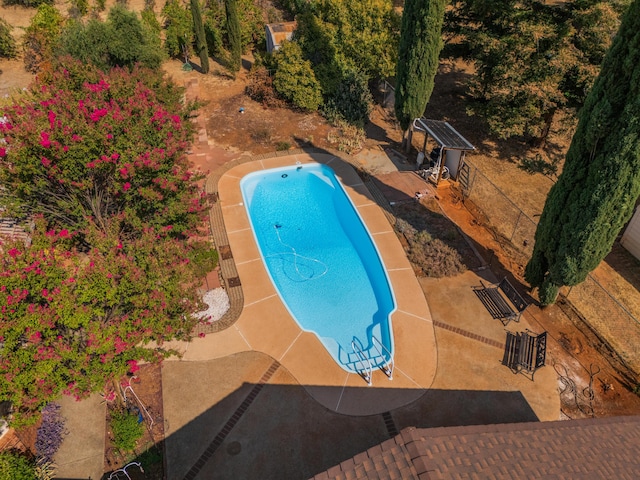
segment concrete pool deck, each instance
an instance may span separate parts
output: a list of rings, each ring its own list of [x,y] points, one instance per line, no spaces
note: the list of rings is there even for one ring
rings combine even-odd
[[[195,339],[189,344],[170,345],[183,351],[183,361],[209,360],[247,351],[263,352],[279,362],[316,401],[334,412],[352,415],[368,415],[382,413],[409,404],[423,395],[431,385],[435,377],[437,362],[437,352],[431,312],[403,248],[384,213],[351,165],[330,153],[306,153],[258,160],[235,166],[222,175],[218,183],[218,191],[226,232],[244,297],[244,306],[238,320],[230,327],[220,332]],[[366,382],[357,374],[347,372],[338,366],[314,334],[301,330],[280,299],[265,269],[251,229],[239,186],[240,180],[249,173],[260,170],[297,164],[324,163],[334,170],[373,238],[389,276],[398,307],[391,317],[395,347],[393,380],[389,380],[379,369],[373,372],[373,388],[366,388]]]

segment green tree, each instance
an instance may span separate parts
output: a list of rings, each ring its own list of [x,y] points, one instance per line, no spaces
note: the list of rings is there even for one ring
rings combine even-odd
[[[190,4],[193,19],[195,35],[196,52],[199,56],[201,64],[202,72],[205,74],[209,72],[209,56],[206,39],[200,7],[199,0],[191,0]]]
[[[16,42],[11,33],[12,27],[4,19],[0,19],[0,57],[9,58],[13,58],[17,55],[17,51]]]
[[[170,57],[175,58],[181,57],[186,49],[188,54],[193,43],[193,20],[190,11],[178,0],[167,0],[162,10],[162,14],[164,19],[165,37],[164,45],[167,52]]]
[[[370,78],[382,78],[394,76],[397,56],[400,26],[400,18],[394,10],[392,0],[366,0],[355,2],[345,2],[341,0],[319,0],[313,4],[313,12],[325,26],[331,25],[333,39],[339,53],[350,67],[356,67]]]
[[[277,64],[277,70],[275,74],[273,83],[276,90],[281,96],[296,106],[303,109],[313,111],[317,110],[322,102],[322,96],[320,86],[315,77],[313,70],[309,61],[303,58],[300,46],[294,42],[284,42],[275,56]]]
[[[596,76],[606,50],[619,25],[619,11],[624,10],[627,0],[580,0],[569,4],[545,3],[537,0],[529,2],[510,0],[463,0],[447,12],[445,30],[452,39],[445,48],[448,55],[463,58],[474,63],[475,71],[469,83],[470,102],[469,111],[486,119],[492,132],[503,138],[522,136],[536,146],[543,146],[557,112],[578,110],[582,105],[587,92]]]
[[[264,45],[265,33],[263,11],[254,0],[236,0],[236,9],[240,26],[241,51],[246,51],[252,44],[261,46]],[[205,21],[205,27],[208,31],[208,35],[213,35],[209,40],[213,40],[218,49],[222,44],[222,37],[228,38],[229,25],[228,27],[225,3],[219,0],[207,0],[203,14]]]
[[[395,110],[402,129],[407,131],[413,120],[423,115],[434,86],[434,80],[439,64],[439,55],[443,45],[441,34],[445,4],[445,0],[406,0],[403,13],[397,68],[395,98]]]
[[[159,68],[163,58],[158,32],[139,19],[136,13],[127,10],[119,5],[115,5],[109,12],[106,23],[92,17],[86,24],[79,21],[70,23],[64,30],[60,39],[60,53],[70,55],[79,60],[92,63],[101,69],[106,70],[115,66],[131,68],[138,63],[149,68]]]
[[[560,286],[580,284],[609,252],[620,230],[632,215],[635,202],[640,193],[640,0],[635,0],[628,9],[602,65],[601,71],[580,112],[578,126],[567,154],[563,171],[557,182],[550,191],[536,231],[534,251],[525,269],[525,277],[532,287],[538,287],[540,302],[550,304],[555,301]]]
[[[382,78],[394,76],[397,56],[400,25],[400,16],[396,13],[390,0],[369,0],[357,2],[345,2],[338,0],[321,0],[305,4],[297,18],[296,41],[300,43],[305,57],[311,61],[317,78],[320,82],[325,96],[332,95],[345,74],[345,78],[355,69],[365,74],[366,78]]]
[[[234,72],[239,72],[241,65],[242,46],[241,39],[241,30],[237,7],[237,0],[225,0],[225,7],[227,23],[227,34],[230,51],[229,67]]]
[[[109,48],[111,60],[111,66],[120,66],[131,68],[138,62],[146,67],[154,69],[159,68],[163,58],[159,37],[141,21],[137,14],[119,5],[115,5],[109,12],[107,20],[109,27],[113,32],[113,42]]]
[[[297,18],[298,25],[295,34],[295,40],[301,47],[304,57],[311,62],[316,77],[320,83],[323,95],[328,96],[332,95],[340,82],[343,65],[343,58],[340,54],[340,49],[336,41],[336,27],[322,20],[310,10],[301,14]]]

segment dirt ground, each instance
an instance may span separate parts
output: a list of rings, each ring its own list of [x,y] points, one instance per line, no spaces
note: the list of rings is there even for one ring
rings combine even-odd
[[[144,434],[137,444],[135,451],[130,454],[124,454],[116,450],[112,444],[112,437],[109,427],[109,413],[119,405],[115,402],[110,404],[107,413],[107,434],[105,438],[105,472],[110,472],[132,461],[141,462],[144,466],[144,476],[139,477],[148,480],[160,480],[164,479],[163,454],[164,426],[161,365],[157,364],[153,365],[142,365],[134,377],[126,377],[122,379],[121,383],[126,390],[127,401],[126,405],[139,411],[145,426]],[[136,469],[132,468],[129,474],[132,480],[136,480]]]
[[[198,80],[199,98],[207,103],[201,109],[211,146],[220,150],[229,159],[244,155],[252,155],[308,145],[324,148],[337,146],[328,140],[337,132],[318,115],[284,109],[266,108],[250,99],[244,94],[251,57],[246,57],[243,62],[244,68],[234,80],[221,66],[214,63],[209,75],[183,71],[180,61],[167,61],[163,67],[175,81],[183,84],[194,78]],[[585,326],[569,305],[560,304],[542,309],[532,306],[526,311],[550,336],[548,366],[556,369],[563,411],[568,418],[634,414],[640,413],[640,397],[631,391],[635,386],[632,376]],[[519,159],[539,153],[546,158],[562,157],[574,126],[557,118],[548,144],[542,152],[531,152],[519,141],[499,141],[487,134],[486,125],[476,117],[469,117],[464,108],[465,82],[471,67],[461,62],[444,62],[436,79],[436,88],[425,114],[427,118],[449,121],[479,149],[469,158],[521,208],[531,216],[539,213],[552,181],[541,175],[529,175],[517,167]],[[524,262],[488,228],[471,205],[465,205],[458,190],[451,188],[438,191],[438,202],[443,211],[466,235],[498,278],[506,275],[521,278]],[[154,419],[154,427],[140,444],[137,453],[141,454],[153,444],[163,441],[163,428],[160,366],[145,366],[140,373],[141,383],[131,385]],[[365,148],[386,147],[400,149],[401,133],[387,111],[377,106],[366,129]],[[34,77],[24,71],[21,60],[0,60],[0,96],[5,96],[27,85]],[[638,264],[630,261],[623,251],[614,250],[601,274],[605,281],[616,282],[616,274],[612,267],[636,271]],[[0,7],[0,16],[16,27],[15,34],[28,24],[32,10],[15,7]],[[125,461],[106,442],[105,471],[110,472]],[[629,298],[636,298],[640,281],[630,273],[627,277],[635,279],[622,289]],[[422,138],[414,138],[414,145],[421,145]],[[143,0],[128,3],[140,7]],[[475,266],[476,257],[468,263]]]

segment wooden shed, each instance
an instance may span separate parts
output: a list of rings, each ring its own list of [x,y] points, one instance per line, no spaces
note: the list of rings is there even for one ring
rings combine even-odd
[[[295,21],[285,22],[266,24],[265,28],[266,32],[266,47],[268,54],[279,49],[282,42],[286,40],[291,40],[292,37],[297,25]]]

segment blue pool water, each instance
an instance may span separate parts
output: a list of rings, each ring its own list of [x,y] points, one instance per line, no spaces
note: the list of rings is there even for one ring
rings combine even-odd
[[[303,330],[315,333],[338,364],[347,371],[362,371],[362,356],[356,349],[365,355],[373,366],[380,366],[392,356],[393,344],[390,317],[396,306],[390,284],[376,247],[357,212],[330,167],[312,164],[259,171],[245,176],[240,183],[245,206],[266,268],[283,302]]]

